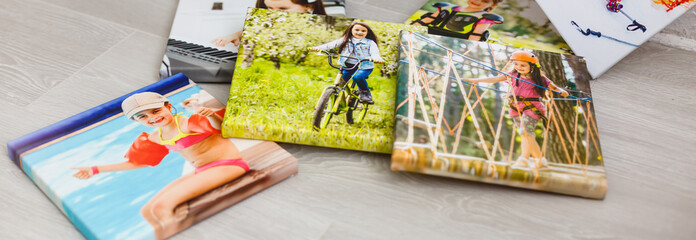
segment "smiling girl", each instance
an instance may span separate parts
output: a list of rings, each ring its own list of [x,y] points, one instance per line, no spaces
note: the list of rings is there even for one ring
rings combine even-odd
[[[342,37],[331,42],[315,47],[310,47],[310,49],[315,51],[328,50],[338,48],[341,56],[339,63],[344,66],[350,68],[356,64],[361,60],[365,59],[369,59],[375,62],[380,63],[384,62],[380,55],[377,36],[367,24],[359,22],[354,22],[345,30]],[[366,80],[372,72],[374,68],[374,62],[366,61],[361,63],[359,67],[352,70],[342,70],[342,80],[347,81],[352,77],[354,82],[357,84],[360,91],[360,100],[365,103],[372,104],[374,103]]]
[[[545,109],[541,102],[547,88],[558,92],[565,97],[569,95],[567,91],[558,87],[541,73],[540,65],[540,61],[533,53],[519,51],[512,54],[510,58],[514,65],[514,70],[506,74],[488,78],[474,79],[462,78],[462,80],[468,81],[474,83],[495,83],[507,80],[512,87],[512,92],[509,102],[510,106],[509,113],[521,136],[521,154],[512,167],[530,167],[537,168],[547,167],[547,160],[541,156],[541,149],[536,141],[535,130],[539,120],[546,121]]]
[[[168,99],[158,93],[150,92],[144,92],[130,96],[122,102],[122,109],[126,117],[148,127],[156,128],[152,133],[141,133],[135,140],[126,154],[127,161],[113,164],[87,167],[73,167],[79,171],[73,175],[77,178],[84,179],[107,172],[131,170],[145,167],[158,165],[170,151],[176,151],[196,168],[195,172],[185,175],[166,186],[150,199],[141,209],[141,214],[154,228],[155,236],[159,239],[172,235],[179,230],[178,221],[183,216],[175,216],[174,209],[179,205],[243,175],[249,168],[248,164],[243,160],[235,144],[228,139],[222,138],[220,132],[220,125],[225,109],[216,110],[195,105],[197,113],[189,117],[179,116],[172,113],[173,108]]]

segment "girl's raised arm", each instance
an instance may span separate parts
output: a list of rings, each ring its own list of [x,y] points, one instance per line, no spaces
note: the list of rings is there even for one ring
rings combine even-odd
[[[224,109],[213,109],[204,107],[200,107],[197,113],[207,118],[212,126],[217,129],[219,129],[222,123],[224,115],[220,115],[225,111],[219,111]]]
[[[138,165],[129,161],[113,164],[99,166],[85,167],[74,167],[70,168],[79,171],[72,176],[81,179],[87,179],[94,175],[95,175],[101,172],[120,171],[137,169],[147,166],[145,165]]]
[[[507,79],[508,78],[504,75],[501,74],[494,77],[484,78],[473,79],[465,78],[461,78],[461,80],[468,81],[474,83],[478,83],[482,82],[487,83],[495,83],[503,81]]]
[[[313,47],[311,47],[309,48],[315,51],[328,50],[336,48],[340,45],[343,39],[341,38],[340,38],[331,42],[321,45]]]
[[[560,92],[560,94],[564,97],[570,96],[569,95],[569,93],[565,90],[557,86],[552,82],[549,82],[548,87],[552,90]]]

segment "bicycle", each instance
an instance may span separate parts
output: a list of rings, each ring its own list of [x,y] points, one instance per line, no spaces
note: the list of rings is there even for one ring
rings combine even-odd
[[[342,76],[342,70],[353,70],[361,65],[362,62],[373,60],[365,59],[360,60],[356,58],[343,56],[344,57],[359,60],[354,66],[349,68],[344,66],[335,66],[332,62],[332,57],[337,56],[341,57],[341,55],[331,53],[327,51],[321,51],[327,55],[329,65],[339,70],[335,79],[333,85],[326,87],[320,98],[316,105],[313,119],[313,128],[317,131],[327,126],[333,116],[346,112],[346,120],[348,124],[353,124],[362,122],[366,115],[370,104],[362,102],[355,88],[356,83],[352,81],[352,77],[347,81],[343,81]]]

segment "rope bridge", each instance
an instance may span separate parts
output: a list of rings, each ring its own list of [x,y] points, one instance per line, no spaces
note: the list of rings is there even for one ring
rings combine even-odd
[[[466,56],[473,48],[469,48],[463,55],[427,37],[417,33],[407,33],[408,45],[400,45],[407,59],[400,62],[408,65],[408,97],[397,106],[397,111],[403,107],[407,107],[407,116],[397,115],[398,119],[407,125],[407,136],[404,142],[395,142],[393,168],[400,171],[399,167],[422,172],[438,172],[445,175],[463,172],[469,173],[469,177],[459,175],[460,178],[483,177],[517,179],[521,181],[538,183],[565,174],[577,179],[570,182],[585,181],[588,176],[603,179],[598,182],[603,187],[604,172],[602,167],[590,166],[590,145],[599,152],[598,134],[591,108],[591,98],[570,95],[566,98],[547,98],[543,103],[547,108],[548,125],[543,132],[543,141],[541,145],[541,155],[546,158],[549,136],[553,134],[559,139],[564,159],[552,159],[548,168],[514,169],[510,167],[515,151],[514,147],[517,127],[514,125],[507,150],[503,148],[503,141],[509,141],[501,138],[506,107],[502,107],[495,127],[492,121],[495,115],[483,106],[483,97],[489,94],[507,94],[517,107],[517,99],[510,83],[515,79],[543,88],[548,92],[556,92],[550,89],[527,81],[498,70],[495,66],[488,65]],[[475,65],[473,67],[488,70],[508,76],[506,90],[482,86],[462,81],[455,64],[465,61]],[[445,119],[444,115],[447,102],[447,94],[449,86],[458,88],[465,105],[457,122],[452,127]],[[443,71],[438,71],[424,67],[418,64],[415,57],[415,52],[431,54],[444,61]],[[466,156],[457,154],[457,150],[462,140],[474,143],[483,150],[485,157]],[[558,107],[559,101],[575,102],[573,125],[566,124]],[[413,43],[416,39],[446,51],[446,55],[439,55],[415,48]],[[461,136],[465,121],[470,118],[477,134],[473,139]],[[414,139],[414,128],[425,129],[428,139]],[[581,150],[577,148],[579,141],[583,141],[585,156],[581,160]],[[585,137],[579,136],[579,125],[584,122]],[[486,141],[484,133],[493,135],[493,145]],[[454,141],[449,143],[445,139],[445,135],[454,136]],[[421,111],[422,119],[416,119],[416,107]],[[477,114],[474,109],[481,104],[481,113]],[[490,54],[494,54],[489,44]],[[509,102],[505,102],[502,106],[508,106]],[[430,105],[430,112],[425,106]],[[476,178],[482,182],[486,179]],[[521,174],[515,175],[515,170]],[[436,91],[439,86],[439,95]],[[520,110],[516,109],[521,117]]]

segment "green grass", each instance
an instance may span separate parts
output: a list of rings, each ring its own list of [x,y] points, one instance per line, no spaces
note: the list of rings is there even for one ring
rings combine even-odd
[[[227,104],[227,111],[223,125],[223,136],[229,137],[251,138],[293,143],[375,152],[390,153],[393,144],[394,104],[396,79],[380,77],[378,71],[373,72],[368,79],[375,104],[371,106],[364,121],[356,125],[348,125],[344,114],[334,116],[326,129],[317,132],[312,129],[312,123],[314,108],[325,87],[331,85],[338,71],[329,67],[309,67],[283,63],[281,69],[275,70],[272,62],[257,57],[250,68],[245,69],[237,68],[230,92],[230,97]]]

